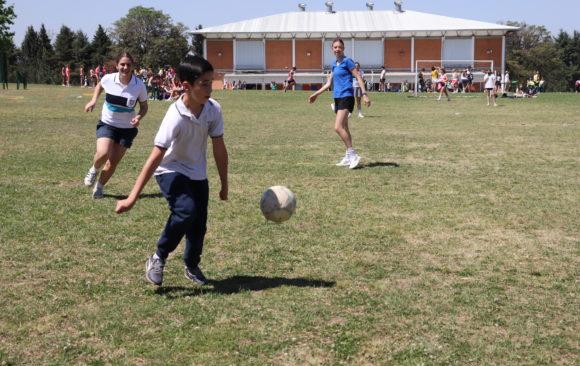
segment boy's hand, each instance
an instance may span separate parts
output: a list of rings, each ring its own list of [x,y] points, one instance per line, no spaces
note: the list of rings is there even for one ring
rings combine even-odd
[[[134,205],[136,203],[128,199],[124,199],[126,200],[118,200],[117,203],[115,210],[116,213],[118,214],[129,211]]]
[[[317,98],[317,95],[311,95],[308,100],[309,104],[311,104],[315,102]]]
[[[228,189],[226,188],[222,188],[219,193],[219,196],[221,200],[226,201],[228,198]]]

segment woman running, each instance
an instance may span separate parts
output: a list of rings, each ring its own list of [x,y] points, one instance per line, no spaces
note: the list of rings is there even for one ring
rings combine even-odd
[[[103,188],[115,171],[117,166],[132,143],[138,132],[137,128],[141,120],[146,114],[148,109],[146,88],[142,81],[133,75],[134,59],[128,52],[121,52],[116,59],[117,73],[106,74],[98,83],[95,88],[92,99],[85,107],[85,111],[89,112],[93,110],[100,94],[104,89],[106,96],[99,121],[96,127],[96,152],[93,159],[93,165],[89,170],[84,180],[85,186],[92,186],[99,176],[98,180],[94,186],[92,195],[94,199],[103,198]],[[139,102],[139,112],[135,113],[135,107]],[[104,165],[103,169],[99,177],[100,168]]]

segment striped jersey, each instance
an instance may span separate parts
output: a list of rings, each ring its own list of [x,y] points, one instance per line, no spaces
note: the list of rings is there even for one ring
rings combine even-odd
[[[120,81],[119,73],[106,74],[101,80],[101,85],[105,92],[105,100],[101,114],[101,121],[106,124],[119,128],[133,128],[130,122],[136,115],[135,108],[138,102],[147,101],[147,91],[144,83],[133,75],[128,85],[123,85]]]

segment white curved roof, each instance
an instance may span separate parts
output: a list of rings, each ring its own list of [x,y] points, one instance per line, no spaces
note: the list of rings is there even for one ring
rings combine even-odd
[[[348,38],[353,37],[362,38],[403,37],[432,37],[447,36],[451,37],[464,36],[494,36],[503,35],[511,31],[515,31],[520,28],[510,26],[412,11],[368,11],[313,12],[303,11],[285,13],[205,28],[191,32],[193,34],[201,34],[208,38],[303,38],[328,38],[341,37]]]

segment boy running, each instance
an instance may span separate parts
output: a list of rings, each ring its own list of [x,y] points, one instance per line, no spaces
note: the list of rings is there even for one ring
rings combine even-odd
[[[198,56],[188,56],[179,64],[178,75],[183,84],[184,95],[170,106],[154,140],[154,147],[127,199],[118,201],[115,212],[119,213],[130,211],[149,179],[154,174],[162,192],[169,204],[171,213],[158,243],[156,252],[146,260],[146,279],[155,285],[161,285],[163,281],[163,271],[167,257],[178,245],[182,238],[186,237],[185,249],[183,258],[185,263],[185,277],[197,284],[207,284],[208,281],[199,267],[206,230],[207,210],[209,195],[206,169],[207,141],[208,136],[212,138],[213,153],[221,183],[220,200],[228,200],[228,155],[223,136],[224,128],[220,105],[211,97],[213,76],[213,67],[207,60]]]

